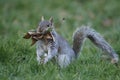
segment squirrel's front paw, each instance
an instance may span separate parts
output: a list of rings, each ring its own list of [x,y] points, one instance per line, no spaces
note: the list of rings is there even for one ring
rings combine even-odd
[[[45,58],[43,64],[46,64],[48,62],[48,58]]]
[[[38,63],[38,65],[44,64],[44,59],[37,59]]]
[[[40,64],[44,64],[44,59],[41,59]]]

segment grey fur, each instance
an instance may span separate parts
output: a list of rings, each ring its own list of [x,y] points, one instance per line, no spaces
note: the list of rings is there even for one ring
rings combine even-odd
[[[44,58],[43,63],[45,64],[54,57],[56,57],[57,61],[61,68],[68,66],[78,55],[77,55],[81,49],[83,43],[85,39],[85,38],[89,38],[93,43],[104,51],[108,53],[108,55],[110,55],[112,59],[113,64],[118,62],[118,56],[109,44],[105,41],[101,35],[94,30],[88,27],[83,26],[77,29],[74,34],[73,37],[73,48],[71,47],[70,46],[66,40],[64,39],[58,34],[57,33],[54,29],[53,25],[51,25],[50,21],[46,21],[46,22],[44,21],[39,22],[42,24],[42,22],[46,23],[47,22],[47,24],[48,26],[48,22],[51,26],[49,27],[53,28],[51,32],[52,36],[53,36],[54,40],[48,40],[46,44],[46,41],[42,40],[37,41],[36,46],[37,44],[37,59],[39,63],[42,62],[41,56],[47,53],[47,54]],[[44,29],[44,32],[47,27],[46,28],[46,24],[43,25],[45,26],[41,25],[39,25],[38,29],[41,30],[40,28]]]
[[[85,38],[89,38],[97,47],[101,49],[105,52],[111,57],[112,61],[110,62],[115,63],[119,62],[118,61],[118,56],[114,50],[105,40],[102,36],[93,29],[88,26],[86,27],[87,26],[82,26],[82,27],[77,29],[74,34],[73,39],[74,37],[73,44],[73,49],[75,52],[77,56],[78,53],[81,49],[83,42],[85,39]]]
[[[56,56],[57,58],[58,63],[61,67],[65,67],[70,64],[71,61],[75,58],[75,54],[73,50],[67,42],[66,40],[65,40],[54,31],[51,33],[55,35],[54,36],[55,41],[48,41],[48,44],[45,43],[45,41],[40,40],[36,43],[37,47],[37,59],[40,64],[41,58],[41,56],[47,52],[48,52],[46,57],[44,59],[44,63],[43,61],[44,65],[46,63],[51,59]]]

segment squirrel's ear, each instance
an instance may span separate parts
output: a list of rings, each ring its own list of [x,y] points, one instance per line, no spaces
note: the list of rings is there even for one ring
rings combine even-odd
[[[42,16],[41,19],[41,21],[44,21],[44,16]]]
[[[53,17],[50,17],[49,21],[51,22],[49,23],[53,23]]]

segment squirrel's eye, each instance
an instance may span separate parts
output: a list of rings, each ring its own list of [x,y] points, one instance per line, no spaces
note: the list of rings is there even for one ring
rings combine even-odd
[[[49,25],[46,26],[49,27]]]

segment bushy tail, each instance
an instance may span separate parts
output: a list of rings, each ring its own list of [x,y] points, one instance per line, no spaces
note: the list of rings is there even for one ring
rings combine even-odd
[[[111,57],[112,61],[110,62],[115,63],[119,62],[118,61],[118,56],[114,50],[105,40],[100,34],[93,29],[89,28],[91,27],[85,26],[81,26],[83,27],[78,28],[75,32],[73,36],[73,49],[75,52],[77,56],[78,54],[81,49],[83,43],[85,39],[85,38],[89,38],[95,45],[107,53],[109,53],[107,54]]]

